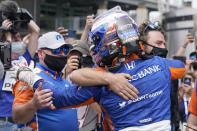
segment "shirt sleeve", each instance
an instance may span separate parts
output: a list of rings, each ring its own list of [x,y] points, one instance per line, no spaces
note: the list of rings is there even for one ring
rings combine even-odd
[[[20,56],[16,59],[12,59],[11,64],[12,62],[12,66],[16,66],[20,65],[23,66],[21,65],[25,66],[29,66],[31,61],[33,61],[33,60],[30,55],[28,50],[26,49],[25,53],[21,56]]]
[[[194,87],[191,99],[189,106],[189,112],[197,116],[197,95],[196,91],[197,93],[196,86],[196,81],[195,84],[195,89]]]
[[[99,67],[95,67],[97,68],[93,68],[94,70],[99,71],[106,71],[105,68]]]
[[[27,102],[32,99],[33,95],[33,92],[30,87],[25,84],[24,82],[18,81],[14,84],[12,92],[14,96],[14,98],[13,105],[22,104],[26,103]]]
[[[183,77],[186,70],[185,67],[184,63],[178,60],[175,60],[165,59],[166,64],[168,67],[170,71],[171,75],[171,79],[173,80],[178,79]]]
[[[28,65],[29,65],[31,60],[34,60],[31,56],[28,50],[29,49],[26,49],[23,55],[23,56],[26,60]]]
[[[58,87],[49,83],[45,81],[38,81],[40,82],[36,82],[36,85],[35,83],[34,88],[37,88],[39,85],[39,83],[42,83],[42,89],[50,89],[53,93],[53,103],[56,108],[61,108],[66,107],[71,108],[78,107],[84,105],[90,104],[94,102],[94,97],[98,97],[99,93],[100,95],[101,89],[98,87],[80,87],[72,85],[68,83],[69,87]]]

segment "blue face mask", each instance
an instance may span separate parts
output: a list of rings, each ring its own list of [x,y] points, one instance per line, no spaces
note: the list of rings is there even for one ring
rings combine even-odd
[[[25,44],[22,42],[12,42],[11,46],[12,52],[13,53],[19,53],[25,48]]]

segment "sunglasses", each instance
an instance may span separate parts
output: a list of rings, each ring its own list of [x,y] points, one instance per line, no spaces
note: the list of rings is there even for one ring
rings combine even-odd
[[[190,56],[190,60],[195,60],[196,58],[196,56]]]
[[[144,35],[147,30],[148,29],[155,30],[159,29],[159,23],[157,22],[153,23],[155,24],[151,23],[149,24],[144,28],[143,33]]]
[[[43,48],[44,49],[50,50],[52,54],[56,55],[61,53],[61,50],[66,56],[69,52],[70,48],[65,46],[55,49]]]

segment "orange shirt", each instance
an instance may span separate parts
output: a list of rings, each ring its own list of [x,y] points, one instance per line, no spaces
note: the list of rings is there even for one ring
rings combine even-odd
[[[12,92],[15,97],[14,100],[13,105],[22,104],[26,103],[27,102],[33,98],[33,95],[34,93],[28,85],[21,81],[17,81],[15,85],[14,83],[13,90]]]
[[[189,112],[197,116],[197,100],[196,87],[196,81],[195,83],[195,87],[192,94],[191,100],[189,106]]]
[[[13,102],[13,106],[26,103],[33,98],[33,95],[34,93],[28,85],[21,81],[18,81],[14,84],[12,92],[15,97]],[[29,126],[35,130],[36,131],[37,131],[37,125],[35,120],[34,122],[32,122]]]

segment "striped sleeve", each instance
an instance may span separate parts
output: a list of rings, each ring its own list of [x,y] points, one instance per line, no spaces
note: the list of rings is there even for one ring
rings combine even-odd
[[[101,91],[102,90],[98,87],[93,87],[89,88],[85,87],[80,87],[72,85],[68,83],[69,87],[60,87],[52,85],[50,83],[40,80],[42,81],[40,81],[34,85],[34,88],[37,88],[41,82],[42,84],[42,89],[50,89],[53,93],[53,104],[54,104],[56,108],[65,108],[63,107],[72,108],[77,107],[93,103],[94,101],[94,97],[96,97]]]

